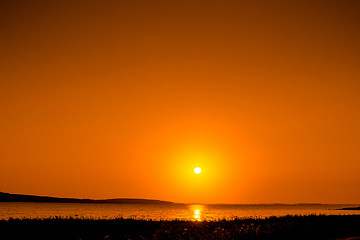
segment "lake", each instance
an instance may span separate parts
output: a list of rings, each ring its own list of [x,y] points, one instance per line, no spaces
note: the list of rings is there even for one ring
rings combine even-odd
[[[271,216],[298,215],[320,214],[329,215],[360,214],[360,211],[335,210],[346,207],[355,207],[359,205],[351,204],[329,204],[279,205],[274,204],[266,205],[209,205],[163,204],[113,204],[83,203],[29,203],[7,202],[0,202],[0,219],[19,218],[42,218],[58,216],[65,217],[80,217],[103,218],[114,218],[118,217],[143,219],[164,220],[171,220],[176,219],[196,221],[208,220],[240,218],[256,217],[261,218]]]

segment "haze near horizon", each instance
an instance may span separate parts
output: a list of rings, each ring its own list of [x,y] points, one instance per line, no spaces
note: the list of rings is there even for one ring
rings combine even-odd
[[[359,203],[360,131],[360,70],[359,66],[360,48],[360,3],[356,1],[122,1],[1,1],[0,14],[0,192],[95,199],[128,197],[165,200],[175,202],[223,203]]]

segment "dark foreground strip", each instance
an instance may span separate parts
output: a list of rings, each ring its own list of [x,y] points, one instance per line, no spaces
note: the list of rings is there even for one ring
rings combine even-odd
[[[360,215],[337,216],[311,215],[309,216],[296,216],[274,217],[263,219],[241,219],[200,222],[178,221],[160,221],[125,219],[120,218],[108,220],[100,219],[62,218],[32,219],[18,219],[0,220],[0,239],[6,240],[29,239],[78,240],[92,240],[139,239],[221,239],[240,239],[247,240],[262,239],[266,240],[279,239],[344,239],[356,236],[360,236]]]
[[[360,236],[358,237],[345,238],[337,239],[338,240],[360,240]]]

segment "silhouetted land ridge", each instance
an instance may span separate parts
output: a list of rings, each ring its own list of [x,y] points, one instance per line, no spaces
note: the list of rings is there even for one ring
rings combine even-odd
[[[41,202],[64,203],[107,203],[130,204],[174,204],[173,202],[157,200],[149,199],[144,199],[124,198],[107,199],[101,200],[87,199],[67,198],[63,198],[44,196],[29,195],[19,194],[12,194],[8,193],[0,192],[0,202]]]
[[[354,207],[350,208],[342,208],[338,210],[360,210],[360,207]]]

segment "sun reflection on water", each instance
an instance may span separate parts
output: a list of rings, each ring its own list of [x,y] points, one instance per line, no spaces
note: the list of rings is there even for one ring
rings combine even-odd
[[[203,206],[201,205],[191,205],[190,207],[193,212],[193,220],[196,221],[202,221],[202,217],[203,219],[202,214]]]
[[[194,218],[197,220],[201,220],[201,213],[199,209],[198,209],[194,211]]]

